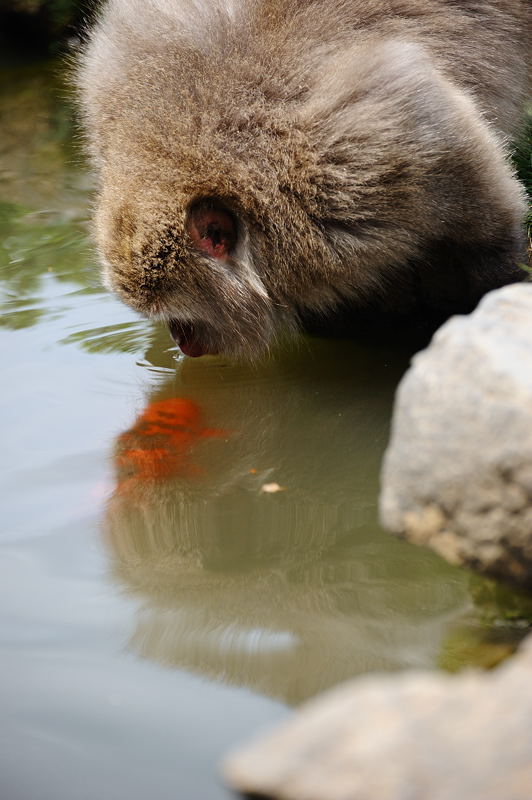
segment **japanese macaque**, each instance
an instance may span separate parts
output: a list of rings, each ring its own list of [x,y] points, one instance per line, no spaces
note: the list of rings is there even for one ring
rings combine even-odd
[[[127,304],[150,317],[166,320],[177,345],[189,356],[218,353],[254,358],[282,334],[312,323],[334,327],[336,319],[388,318],[397,332],[407,322],[432,320],[436,325],[451,313],[469,311],[485,291],[523,277],[525,195],[509,163],[509,143],[519,132],[530,76],[531,0],[147,0],[108,0],[89,34],[76,75],[89,146],[100,179],[94,225],[106,282]]]

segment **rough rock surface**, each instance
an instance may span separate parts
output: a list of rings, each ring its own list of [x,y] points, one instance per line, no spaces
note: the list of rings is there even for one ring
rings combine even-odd
[[[437,333],[428,349],[417,355],[397,391],[391,439],[382,471],[381,519],[385,527],[417,543],[426,544],[453,563],[468,564],[492,576],[506,579],[532,589],[532,284],[518,284],[489,293],[472,315],[452,318]]]
[[[517,656],[491,673],[468,672],[454,677],[429,673],[407,673],[400,676],[369,677],[350,682],[310,702],[288,723],[275,732],[228,758],[224,766],[227,779],[239,791],[283,800],[529,800],[532,796],[532,694],[529,689],[532,670],[532,637],[528,637]]]

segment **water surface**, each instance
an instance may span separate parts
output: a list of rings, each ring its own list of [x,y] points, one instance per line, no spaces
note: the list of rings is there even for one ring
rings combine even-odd
[[[290,707],[340,681],[365,672],[436,666],[445,640],[462,626],[477,624],[468,577],[424,551],[395,540],[379,529],[376,516],[379,465],[387,439],[393,391],[408,361],[406,353],[352,343],[306,340],[251,368],[218,358],[182,359],[164,329],[139,318],[101,290],[87,225],[91,180],[72,139],[71,110],[61,97],[52,65],[2,68],[0,163],[0,324],[2,395],[0,586],[0,789],[5,800],[134,800],[147,797],[214,800],[230,796],[217,779],[217,762],[227,749],[287,714]]]

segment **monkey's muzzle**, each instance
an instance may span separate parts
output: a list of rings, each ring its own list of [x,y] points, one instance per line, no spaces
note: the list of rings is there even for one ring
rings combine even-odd
[[[195,326],[190,323],[183,323],[176,320],[171,320],[168,324],[171,335],[175,342],[184,354],[194,358],[209,354],[214,354],[198,336]]]

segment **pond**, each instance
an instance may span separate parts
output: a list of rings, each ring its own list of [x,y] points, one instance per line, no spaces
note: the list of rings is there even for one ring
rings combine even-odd
[[[294,705],[347,678],[371,671],[438,666],[447,643],[458,630],[482,628],[469,577],[429,553],[392,538],[379,528],[376,511],[380,462],[387,441],[394,390],[408,362],[408,354],[392,348],[307,338],[250,367],[215,357],[188,360],[179,354],[164,328],[137,317],[102,289],[89,234],[91,179],[82,158],[55,63],[2,67],[0,162],[0,339],[2,346],[2,527],[0,541],[0,704],[2,709],[0,759],[2,796],[9,800],[229,798],[218,777],[218,760],[230,748],[288,714]]]

